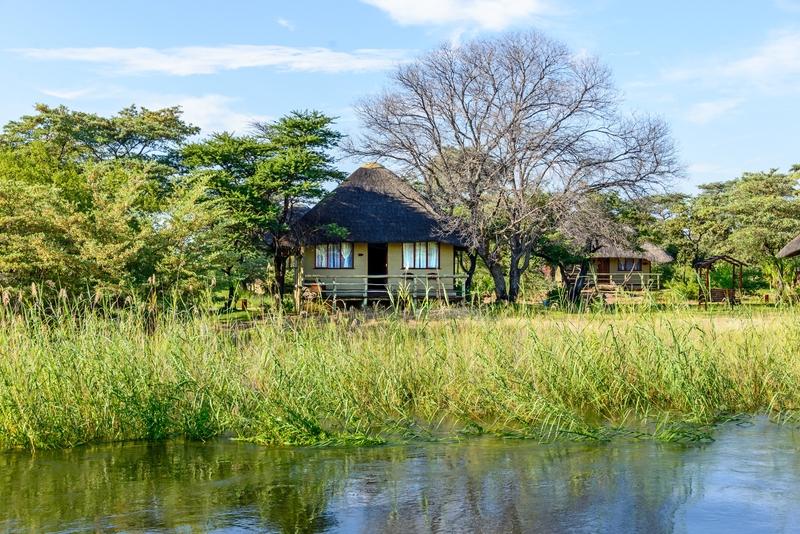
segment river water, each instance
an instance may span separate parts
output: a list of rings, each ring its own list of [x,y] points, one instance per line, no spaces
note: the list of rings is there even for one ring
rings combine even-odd
[[[232,532],[487,532],[700,532],[800,532],[800,429],[755,418],[748,423],[722,425],[715,433],[716,442],[695,446],[623,441],[600,444],[572,443],[542,444],[526,441],[477,438],[457,443],[439,443],[369,448],[277,449],[221,440],[206,443],[182,442],[112,444],[61,451],[0,453],[0,532],[103,532],[107,531]]]

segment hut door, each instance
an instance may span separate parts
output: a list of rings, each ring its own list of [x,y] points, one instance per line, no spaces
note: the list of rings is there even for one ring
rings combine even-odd
[[[610,262],[609,258],[598,258],[597,261],[597,273],[610,273]]]
[[[369,244],[367,252],[368,258],[369,294],[384,294],[387,292],[388,258],[388,244]]]

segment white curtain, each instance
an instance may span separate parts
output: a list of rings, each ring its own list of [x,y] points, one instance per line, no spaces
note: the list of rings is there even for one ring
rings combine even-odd
[[[328,268],[341,268],[341,259],[340,248],[338,244],[330,244],[328,247]]]
[[[316,254],[315,263],[315,268],[327,268],[327,245],[316,245],[315,250],[315,256]]]
[[[352,268],[353,266],[352,243],[341,243],[341,247],[342,265],[340,265],[344,268]]]
[[[438,243],[434,242],[429,242],[427,245],[427,268],[432,269],[439,269],[439,250]]]
[[[416,242],[415,245],[415,250],[414,267],[419,269],[426,268],[426,242]]]
[[[409,269],[414,267],[414,247],[413,243],[403,243],[403,259],[402,263],[403,265],[403,269]]]

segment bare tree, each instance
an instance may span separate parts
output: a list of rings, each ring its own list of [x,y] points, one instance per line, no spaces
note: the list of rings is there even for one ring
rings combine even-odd
[[[663,185],[679,168],[666,124],[650,117],[624,117],[618,110],[620,96],[611,83],[610,72],[594,58],[574,56],[565,46],[533,31],[469,42],[461,46],[446,45],[398,69],[393,74],[391,87],[381,94],[363,99],[356,108],[364,127],[362,136],[349,144],[350,154],[393,161],[423,182],[425,192],[449,230],[457,232],[481,258],[493,276],[498,299],[517,300],[521,278],[544,235],[551,233],[576,213],[582,199],[595,193],[614,190],[633,197]]]

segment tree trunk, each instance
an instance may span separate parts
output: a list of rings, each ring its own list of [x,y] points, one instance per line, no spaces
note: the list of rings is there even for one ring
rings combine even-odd
[[[582,290],[585,288],[586,282],[586,278],[589,268],[589,261],[582,261],[578,275],[574,282],[570,284],[567,277],[565,275],[565,271],[562,271],[562,278],[565,280],[567,288],[567,298],[570,303],[575,304],[579,302]]]
[[[780,259],[775,259],[774,261],[775,269],[777,274],[777,278],[776,291],[777,289],[776,300],[778,302],[783,302],[785,297],[785,279],[784,274],[783,263]]]
[[[285,281],[287,265],[287,257],[284,252],[280,247],[276,247],[274,258],[275,272],[275,279],[276,285],[281,302],[285,292]]]
[[[235,297],[235,286],[232,279],[232,268],[229,268],[224,271],[226,273],[228,280],[228,293],[226,301],[222,311],[231,311]]]
[[[497,301],[508,301],[508,294],[506,288],[505,275],[504,270],[501,264],[496,262],[487,263],[487,267],[492,277],[495,288],[495,293]]]
[[[460,258],[461,269],[467,274],[464,282],[464,295],[465,299],[470,297],[472,293],[472,284],[477,265],[477,252],[469,253],[469,251],[466,255],[469,261],[468,266],[463,263],[463,254]]]
[[[528,268],[530,260],[530,253],[524,253],[512,254],[509,269],[509,291],[508,300],[511,302],[516,302],[519,296],[521,285],[521,277]]]

